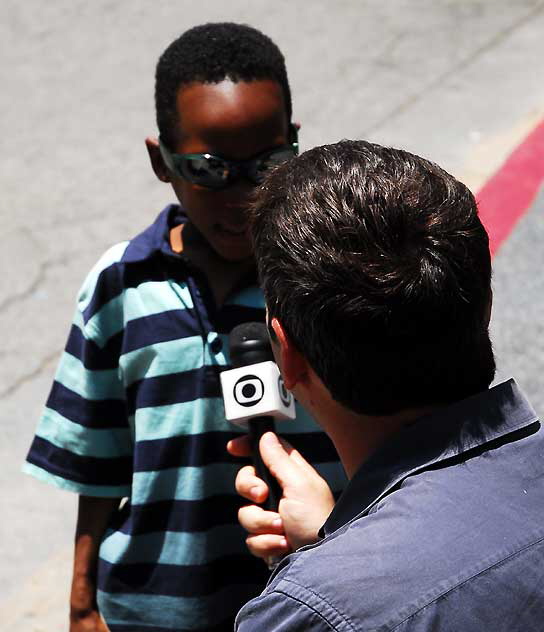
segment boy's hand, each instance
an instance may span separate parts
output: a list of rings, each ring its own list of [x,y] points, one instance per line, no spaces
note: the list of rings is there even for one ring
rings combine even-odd
[[[98,561],[98,552],[101,540],[112,515],[119,508],[120,498],[110,498],[92,497],[81,495],[79,501],[75,543],[74,564],[70,597],[70,632],[109,632],[108,628],[98,611],[96,597],[96,572]]]
[[[69,632],[109,632],[109,629],[100,615],[97,611],[93,611],[84,615],[76,617],[74,620],[71,616]]]
[[[93,583],[85,578],[79,577],[74,577],[72,583],[70,613],[70,632],[109,632],[109,629],[99,613],[95,605],[95,597],[96,591]]]
[[[266,511],[255,504],[241,508],[238,515],[240,523],[249,533],[246,542],[251,554],[266,559],[283,555],[304,545],[318,541],[318,532],[334,506],[334,499],[331,491],[326,482],[306,460],[286,441],[277,437],[274,433],[268,432],[260,440],[260,450],[263,461],[278,481],[283,491],[283,495],[280,501],[278,512]],[[262,503],[267,497],[268,489],[264,481],[257,477],[253,466],[246,466],[239,471],[236,480],[236,489],[240,495],[256,503]],[[250,452],[247,436],[229,442],[227,448],[230,453],[236,456],[248,456]]]

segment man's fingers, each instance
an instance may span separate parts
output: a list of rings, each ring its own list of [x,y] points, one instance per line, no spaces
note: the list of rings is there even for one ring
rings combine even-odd
[[[227,450],[231,455],[239,457],[246,457],[251,455],[251,449],[248,435],[243,435],[230,440],[227,444]]]
[[[282,557],[291,551],[286,539],[284,536],[276,535],[266,534],[264,535],[251,535],[246,538],[246,544],[249,550],[254,556],[267,560],[270,558]]]
[[[283,535],[283,524],[278,512],[267,511],[255,505],[251,505],[240,508],[238,514],[238,518],[241,525],[249,534],[266,534]]]
[[[273,475],[279,482],[283,488],[290,484],[296,484],[300,472],[297,464],[290,458],[290,454],[293,450],[292,446],[284,440],[280,441],[274,433],[270,432],[266,432],[260,439],[259,447],[263,461]]]
[[[235,480],[235,488],[238,494],[247,499],[257,503],[262,503],[268,496],[268,487],[263,480],[256,476],[254,467],[250,465],[240,468]]]

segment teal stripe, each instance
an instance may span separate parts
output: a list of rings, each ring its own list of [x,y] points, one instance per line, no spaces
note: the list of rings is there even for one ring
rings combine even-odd
[[[193,304],[189,289],[184,285],[174,285],[170,280],[144,282],[134,288],[128,288],[121,294],[112,299],[90,318],[85,325],[85,335],[102,347],[114,335],[123,329],[128,321],[168,311],[192,308]]]
[[[46,483],[52,484],[61,489],[71,491],[83,495],[98,497],[121,498],[130,496],[130,486],[100,486],[83,484],[60,476],[54,475],[43,469],[27,462],[22,465],[22,471],[33,476],[39,480]]]
[[[175,597],[137,593],[138,594],[110,594],[97,590],[98,605],[100,610],[107,622],[111,625],[149,625],[151,631],[156,627],[176,629],[181,625],[186,629],[196,628],[201,630],[231,616],[232,604],[247,601],[258,594],[264,587],[255,585],[238,585],[227,586],[213,595],[194,597]]]
[[[226,304],[238,305],[243,306],[260,309],[264,309],[265,305],[263,295],[261,289],[257,286],[251,286],[239,292],[227,301]]]
[[[189,434],[196,434],[211,430],[222,432],[233,432],[238,428],[225,419],[224,405],[222,398],[202,398],[197,400],[169,405],[138,409],[134,418],[129,419],[135,428],[136,441],[164,439]]]
[[[131,417],[131,424],[135,426],[136,441],[164,439],[175,436],[203,433],[209,430],[212,423],[214,431],[227,432],[239,431],[243,433],[239,426],[232,424],[225,419],[224,404],[222,398],[202,398],[197,400],[169,405],[137,409],[135,417]],[[277,432],[287,437],[293,433],[310,433],[320,431],[317,425],[301,406],[297,405],[297,420],[276,421]]]
[[[91,270],[84,281],[79,293],[78,300],[78,309],[82,312],[86,309],[91,301],[95,291],[97,280],[102,271],[111,265],[120,261],[129,243],[128,240],[115,245],[108,249]]]
[[[120,294],[108,302],[88,320],[83,328],[85,338],[94,342],[100,347],[103,348],[111,337],[123,330],[124,326],[123,307],[123,294]]]
[[[129,455],[133,452],[130,428],[116,428],[94,429],[82,426],[69,420],[50,408],[45,408],[35,435],[48,441],[54,445],[78,455],[101,458],[115,458]]]
[[[151,281],[142,283],[135,288],[127,288],[125,291],[125,322],[138,318],[166,311],[182,309],[191,309],[193,305],[192,297],[188,288],[185,284],[181,285],[173,281]]]
[[[219,494],[235,494],[234,482],[237,473],[240,468],[240,464],[214,463],[204,466],[190,466],[153,471],[135,472],[133,476],[132,497],[131,501],[133,505],[170,499],[195,501]]]
[[[193,533],[161,532],[142,535],[128,535],[119,531],[108,534],[100,546],[100,558],[112,564],[133,564],[138,563],[186,565],[199,565],[206,564],[227,555],[247,554],[247,549],[245,543],[245,532],[240,526],[231,525],[214,528],[204,532]]]
[[[61,358],[55,379],[67,388],[73,391],[82,397],[89,400],[120,399],[124,399],[124,391],[122,383],[120,381],[117,369],[95,370],[88,370],[79,359],[65,352],[64,352]]]
[[[240,468],[240,464],[215,463],[198,467],[190,466],[178,468],[172,468],[150,472],[137,472],[133,474],[132,496],[131,501],[133,505],[138,505],[157,501],[175,499],[173,500],[195,501],[202,500],[215,495],[235,494],[235,478]],[[338,462],[328,462],[315,465],[315,469],[328,483],[331,488],[335,492],[343,490],[346,484],[346,477],[342,468]]]
[[[209,345],[204,345],[201,336],[192,336],[158,343],[137,349],[121,356],[119,362],[125,386],[145,378],[156,377],[200,368],[205,365],[225,365],[227,361],[224,353],[213,354],[210,350]],[[208,336],[209,341],[218,338],[217,334],[213,333]],[[220,336],[224,341],[224,348],[226,344],[226,336]]]

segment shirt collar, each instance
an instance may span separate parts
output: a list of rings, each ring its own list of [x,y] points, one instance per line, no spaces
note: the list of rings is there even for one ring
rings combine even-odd
[[[127,248],[123,257],[123,262],[136,262],[145,260],[158,253],[172,257],[176,256],[170,246],[169,234],[171,229],[175,226],[186,221],[187,217],[179,204],[170,204],[162,210],[153,223],[142,232],[132,239]]]
[[[511,380],[423,417],[400,431],[361,466],[349,483],[319,534],[325,537],[355,518],[365,514],[376,503],[408,476],[479,447],[538,421],[537,415],[512,378]]]

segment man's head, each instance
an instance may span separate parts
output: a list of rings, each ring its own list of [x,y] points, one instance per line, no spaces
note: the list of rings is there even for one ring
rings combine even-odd
[[[156,139],[147,139],[147,145],[154,171],[160,180],[170,183],[194,226],[221,257],[230,260],[239,260],[252,256],[251,245],[246,228],[246,212],[248,198],[261,172],[270,164],[280,162],[293,153],[291,145],[294,141],[291,119],[291,97],[283,55],[268,37],[248,26],[229,23],[211,23],[190,29],[169,45],[160,58],[156,70],[155,98],[157,120],[162,148]],[[228,171],[235,177],[221,181]],[[239,164],[257,157],[257,162]]]
[[[455,401],[488,387],[494,376],[495,365],[488,333],[491,268],[487,234],[478,217],[475,200],[468,189],[439,167],[413,154],[360,141],[343,141],[337,144],[316,148],[277,168],[258,191],[252,222],[252,234],[270,319],[277,318],[295,347],[303,355],[336,400],[358,413],[385,415],[412,408]]]

